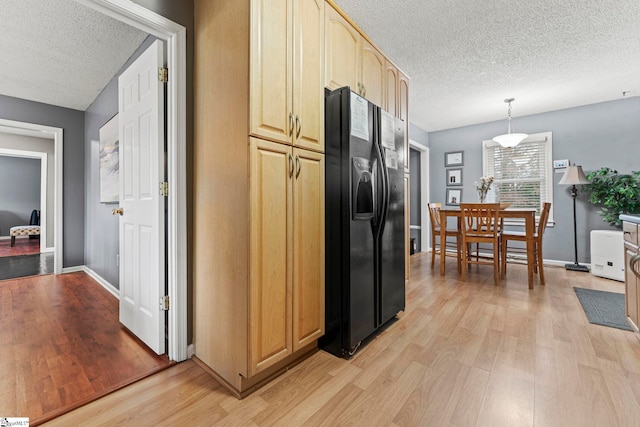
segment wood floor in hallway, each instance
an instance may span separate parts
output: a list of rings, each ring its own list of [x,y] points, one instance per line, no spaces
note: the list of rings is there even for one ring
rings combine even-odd
[[[495,287],[491,267],[473,267],[466,283],[459,282],[454,259],[448,261],[446,277],[430,269],[430,254],[412,255],[412,275],[407,290],[407,309],[396,322],[364,346],[349,360],[340,359],[320,351],[243,400],[235,399],[193,361],[183,362],[49,422],[50,426],[86,425],[189,426],[341,426],[638,426],[640,421],[640,342],[632,332],[589,324],[573,290],[573,286],[620,292],[625,291],[622,283],[560,268],[545,268],[547,286],[527,287],[526,267],[518,265],[508,265],[508,278]]]
[[[35,425],[172,365],[166,356],[157,356],[124,329],[118,321],[118,300],[85,273],[73,273],[61,275],[47,275],[0,281],[0,404],[0,417],[29,417],[31,425]]]

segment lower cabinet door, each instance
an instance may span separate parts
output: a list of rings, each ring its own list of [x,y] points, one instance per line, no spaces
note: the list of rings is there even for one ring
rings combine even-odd
[[[249,374],[253,375],[279,362],[292,353],[292,285],[291,280],[292,252],[291,240],[292,228],[292,184],[294,164],[291,147],[250,137],[250,240],[249,301]]]
[[[293,346],[294,352],[316,340],[324,334],[324,190],[324,155],[306,150],[294,149],[295,169],[293,180],[293,318]]]
[[[638,324],[639,308],[638,300],[640,296],[638,292],[638,281],[630,267],[630,259],[636,254],[635,250],[630,248],[625,245],[625,281],[626,287],[625,291],[626,305],[626,315],[633,323],[636,328],[640,325]]]

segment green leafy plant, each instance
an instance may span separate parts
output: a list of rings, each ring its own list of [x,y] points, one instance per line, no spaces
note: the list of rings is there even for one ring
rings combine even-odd
[[[598,212],[605,222],[617,227],[621,227],[620,214],[635,214],[640,213],[640,171],[635,171],[630,174],[619,174],[617,171],[604,166],[603,168],[590,172],[587,177],[591,184],[585,185],[584,190],[589,193],[589,201],[600,208]]]

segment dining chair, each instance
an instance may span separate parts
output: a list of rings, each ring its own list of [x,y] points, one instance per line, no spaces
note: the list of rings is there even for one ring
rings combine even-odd
[[[542,244],[543,234],[548,221],[551,203],[545,202],[541,211],[537,228],[532,239],[534,246],[535,255],[533,260],[526,260],[534,263],[534,272],[539,272],[541,285],[545,285],[542,251]],[[508,248],[509,241],[527,242],[527,237],[524,232],[514,231],[503,231],[502,236],[501,248],[502,266],[501,266],[503,278],[506,274],[507,252],[516,253],[526,253],[526,248],[518,247]]]
[[[440,215],[441,203],[428,203],[431,226],[431,246],[432,250],[431,269],[433,269],[436,255],[440,255],[440,251],[444,246],[445,256],[455,256],[457,259],[458,272],[461,270],[460,246],[461,240],[459,229],[445,228],[445,234],[446,238],[444,244],[440,241],[440,246],[436,250],[436,238],[440,237],[441,230]],[[448,241],[449,236],[455,238],[455,246],[452,246]],[[452,249],[447,252],[447,248]]]
[[[462,281],[466,281],[466,272],[468,264],[482,264],[493,265],[494,269],[494,281],[497,286],[500,275],[500,259],[499,255],[500,247],[501,223],[499,215],[500,207],[500,203],[461,203],[460,205],[462,216],[461,232],[462,238],[461,246],[462,252],[461,258],[462,268]],[[491,259],[479,258],[473,259],[468,252],[469,248],[472,243],[492,244],[493,256]]]

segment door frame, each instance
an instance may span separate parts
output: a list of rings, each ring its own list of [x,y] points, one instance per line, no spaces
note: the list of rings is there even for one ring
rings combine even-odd
[[[431,249],[430,246],[430,233],[431,225],[429,219],[428,209],[425,209],[424,206],[429,200],[429,148],[416,141],[410,139],[409,143],[410,147],[416,150],[420,153],[420,168],[421,200],[422,205],[421,208],[421,252],[427,252],[427,248]]]
[[[2,119],[0,119],[0,132],[41,138],[53,140],[55,161],[54,166],[55,185],[54,188],[54,254],[54,274],[62,274],[63,270],[63,220],[62,222],[63,206],[63,129],[59,128],[24,122]]]
[[[47,187],[48,181],[47,170],[47,161],[48,157],[46,152],[21,150],[0,148],[0,156],[7,157],[22,158],[40,160],[40,171],[41,175],[40,184],[40,235],[39,240],[41,253],[48,252],[53,252],[55,248],[47,249],[47,202],[48,194]]]
[[[170,360],[182,361],[188,358],[187,338],[187,254],[186,143],[187,119],[186,114],[186,28],[146,8],[128,0],[76,0],[76,1],[115,19],[152,35],[165,42],[167,47],[167,67],[169,71],[169,80],[167,84],[166,113],[167,139],[167,178],[169,189],[167,212],[167,260],[168,294],[171,306],[168,312],[168,339],[167,354]]]

